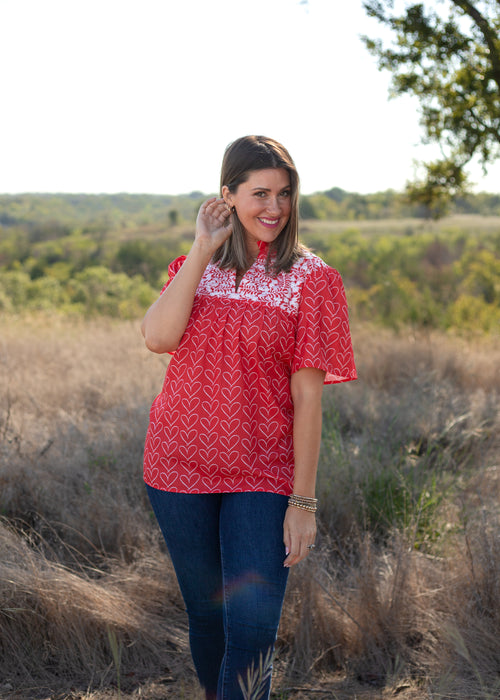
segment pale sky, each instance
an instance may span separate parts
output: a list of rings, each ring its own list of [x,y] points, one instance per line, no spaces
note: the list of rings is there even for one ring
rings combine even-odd
[[[206,193],[217,191],[220,165],[225,146],[235,138],[252,132],[277,138],[288,148],[298,167],[304,194],[336,187],[364,193],[389,189],[401,190],[414,173],[414,160],[426,158],[429,152],[421,146],[417,100],[412,98],[388,99],[389,73],[380,73],[358,36],[365,33],[376,37],[381,31],[377,22],[366,17],[360,0],[309,0],[307,5],[297,0],[0,0],[0,71],[2,102],[0,109],[0,193],[33,192],[116,192],[178,194],[199,190]],[[500,192],[500,163],[484,179],[479,168],[472,171],[477,190]]]

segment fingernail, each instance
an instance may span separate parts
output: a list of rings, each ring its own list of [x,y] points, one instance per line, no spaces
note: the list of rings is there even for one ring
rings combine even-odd
[[[287,557],[290,552],[289,548],[287,547],[286,546],[285,550],[286,556],[287,554]]]

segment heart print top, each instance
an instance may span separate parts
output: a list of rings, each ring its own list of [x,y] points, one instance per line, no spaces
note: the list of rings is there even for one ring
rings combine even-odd
[[[325,383],[336,383],[356,379],[345,294],[340,274],[310,252],[295,263],[288,273],[283,272],[274,277],[266,274],[267,244],[260,244],[259,256],[235,289],[235,270],[223,270],[212,264],[208,265],[198,287],[187,328],[168,366],[162,390],[152,403],[144,457],[144,478],[147,484],[161,490],[183,493],[213,493],[262,491],[288,495],[292,493],[294,464],[293,443],[293,407],[290,385],[291,374],[306,366],[326,371]],[[185,261],[183,255],[169,266],[170,281]]]

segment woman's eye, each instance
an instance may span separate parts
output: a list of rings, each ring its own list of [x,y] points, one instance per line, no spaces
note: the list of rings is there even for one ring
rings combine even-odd
[[[254,196],[258,198],[264,198],[267,196],[267,192],[263,191],[259,191],[254,193]],[[287,198],[291,196],[291,192],[289,190],[285,190],[285,191],[280,192],[279,197]]]

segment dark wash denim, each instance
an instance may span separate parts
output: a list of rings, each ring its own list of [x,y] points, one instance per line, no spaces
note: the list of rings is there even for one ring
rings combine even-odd
[[[283,542],[283,524],[288,498],[278,494],[255,492],[216,494],[181,494],[162,491],[147,486],[149,498],[168,547],[188,613],[191,653],[200,683],[205,691],[207,700],[241,700],[243,696],[238,680],[239,674],[246,681],[248,667],[259,667],[259,657],[274,647],[289,570],[284,567],[285,549]],[[264,700],[270,696],[270,677],[262,696]]]

